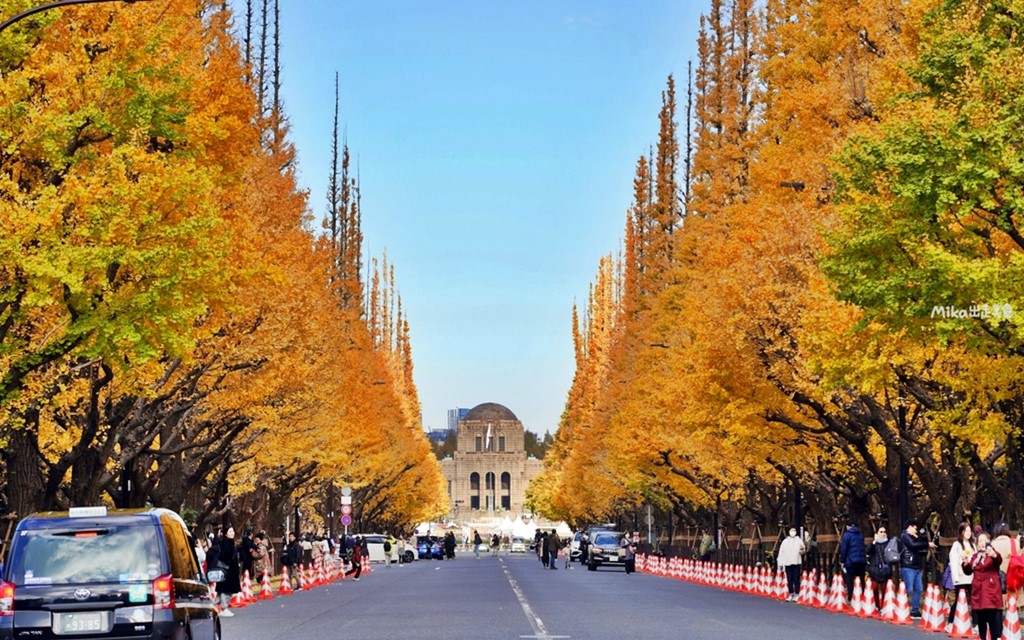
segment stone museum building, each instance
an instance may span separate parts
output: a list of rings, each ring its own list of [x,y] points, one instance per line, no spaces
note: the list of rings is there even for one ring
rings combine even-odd
[[[524,513],[525,491],[528,484],[543,468],[543,462],[528,456],[525,450],[525,430],[522,424],[508,408],[496,403],[484,403],[473,408],[458,422],[456,450],[453,455],[441,461],[442,471],[446,477],[453,510],[463,515],[468,511]]]

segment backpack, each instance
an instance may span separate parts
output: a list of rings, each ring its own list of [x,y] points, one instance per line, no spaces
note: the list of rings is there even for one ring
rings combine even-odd
[[[1009,563],[1006,572],[1006,584],[1008,591],[1014,592],[1024,587],[1024,554],[1021,554],[1017,548],[1016,542],[1014,539],[1011,551]]]
[[[385,540],[383,546],[384,552],[386,553],[390,553],[392,548],[389,540]]]
[[[886,564],[894,564],[899,563],[901,554],[899,538],[894,536],[886,545],[883,554],[884,560]]]

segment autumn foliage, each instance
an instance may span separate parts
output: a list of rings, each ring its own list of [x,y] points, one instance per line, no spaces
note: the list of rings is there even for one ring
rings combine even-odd
[[[935,515],[948,536],[966,513],[986,524],[1024,517],[1019,488],[1024,481],[1020,269],[1024,92],[1020,77],[1024,12],[1018,2],[773,0],[763,3],[711,0],[697,44],[699,55],[684,107],[677,107],[676,79],[668,78],[655,152],[639,157],[620,259],[602,258],[585,309],[572,309],[577,371],[545,471],[529,490],[533,506],[546,515],[584,522],[625,514],[646,501],[682,524],[710,526],[713,513],[731,530],[794,519],[798,495],[807,528],[826,532],[839,517],[853,516],[865,523],[880,513],[899,531],[900,466],[908,468],[909,516]]]
[[[16,513],[94,503],[140,506],[148,502],[190,512],[198,523],[225,519],[277,531],[296,503],[322,528],[337,510],[336,489],[353,487],[356,525],[402,528],[445,512],[443,478],[420,425],[407,318],[399,308],[393,272],[383,275],[384,303],[364,293],[358,186],[347,172],[347,159],[325,170],[334,175],[326,219],[335,221],[334,230],[314,224],[305,195],[295,184],[294,159],[276,89],[281,78],[266,76],[266,48],[256,56],[239,44],[225,3],[193,0],[96,5],[39,14],[0,35],[0,398],[5,507]],[[11,16],[29,4],[18,0],[0,0],[0,16]]]

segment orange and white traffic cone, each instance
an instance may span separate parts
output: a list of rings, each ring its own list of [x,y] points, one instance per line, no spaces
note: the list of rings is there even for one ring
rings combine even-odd
[[[922,611],[922,621],[919,627],[923,631],[937,632],[944,631],[944,619],[942,615],[943,609],[941,602],[941,593],[938,585],[929,585],[927,592],[925,603],[925,610]]]
[[[849,614],[859,617],[863,607],[863,590],[860,578],[859,577],[855,577],[854,587],[850,604]]]
[[[838,573],[833,576],[833,580],[827,609],[831,612],[838,613],[844,611],[846,606],[845,586],[841,577]]]
[[[257,599],[264,600],[274,599],[274,595],[272,589],[268,572],[264,572],[261,584],[261,590]]]
[[[293,592],[290,582],[290,577],[287,565],[282,567],[281,581],[279,586],[278,595],[283,596],[291,595]]]
[[[878,614],[883,620],[890,621],[895,618],[896,610],[896,598],[893,580],[889,579],[886,583],[885,591],[883,595],[882,606]]]
[[[828,601],[827,592],[827,583],[824,571],[819,575],[819,580],[815,594],[815,606],[818,608],[823,609],[827,608]]]
[[[229,607],[235,609],[248,607],[248,602],[243,593],[240,592],[233,594],[229,602]]]
[[[254,594],[251,579],[248,570],[245,570],[243,574],[242,589],[242,595],[248,604],[249,603],[255,602],[257,599]]]
[[[965,591],[959,591],[956,606],[955,615],[951,632],[947,636],[951,638],[973,638],[971,616],[969,607],[967,603]]]
[[[892,624],[903,625],[913,625],[910,615],[910,607],[907,593],[905,583],[901,582],[898,591],[893,617],[889,620]],[[886,596],[888,600],[888,592]]]
[[[875,596],[875,586],[870,576],[866,577],[863,593],[863,602],[860,617],[873,618],[878,615]]]
[[[1016,596],[1011,594],[1008,597],[1007,607],[1005,613],[1001,640],[1022,640],[1022,636],[1018,610]]]

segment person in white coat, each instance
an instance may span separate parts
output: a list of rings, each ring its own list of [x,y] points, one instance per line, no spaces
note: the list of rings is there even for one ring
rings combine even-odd
[[[806,549],[795,527],[791,527],[788,532],[788,536],[783,540],[779,548],[777,559],[778,566],[784,569],[787,578],[788,592],[787,602],[796,602],[799,594],[800,582],[803,557]]]
[[[955,589],[955,593],[946,626],[951,629],[954,619],[957,599],[961,591],[965,592],[967,602],[971,603],[971,594],[973,574],[966,574],[963,569],[963,565],[970,562],[977,550],[974,544],[972,524],[968,522],[963,522],[959,525],[957,541],[952,544],[949,554],[949,564],[952,581]],[[972,610],[972,626],[977,626],[974,613]]]

